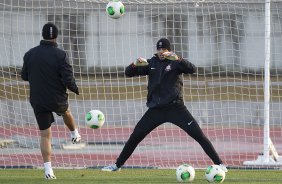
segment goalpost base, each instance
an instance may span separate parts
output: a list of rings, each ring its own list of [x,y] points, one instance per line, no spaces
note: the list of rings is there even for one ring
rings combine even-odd
[[[259,154],[257,160],[249,161],[247,161],[243,162],[243,165],[252,166],[282,166],[282,157],[280,156],[279,155],[271,139],[272,138],[268,138],[268,141],[269,143],[267,147],[269,148],[269,159],[267,159],[265,155],[263,153]]]
[[[282,158],[281,156],[275,157],[277,158],[272,157],[271,156],[267,162],[264,156],[265,155],[258,155],[258,158],[256,160],[250,161],[245,161],[244,160],[243,165],[250,166],[282,166]]]

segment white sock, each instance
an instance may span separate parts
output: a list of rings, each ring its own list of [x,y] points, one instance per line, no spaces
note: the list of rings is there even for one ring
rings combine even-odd
[[[75,137],[79,136],[78,130],[76,129],[73,131],[71,131],[71,137]]]
[[[51,162],[46,162],[45,161],[44,166],[45,171],[48,171],[52,169],[51,164]]]

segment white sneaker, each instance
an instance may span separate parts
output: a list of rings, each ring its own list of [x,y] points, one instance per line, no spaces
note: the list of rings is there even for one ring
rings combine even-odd
[[[45,179],[51,180],[52,179],[56,179],[56,177],[53,172],[52,168],[51,168],[47,170],[45,170]]]
[[[223,164],[218,165],[220,166],[220,167],[224,172],[228,172],[228,171],[227,167]]]
[[[115,163],[114,165],[112,165],[106,166],[101,169],[102,171],[106,171],[110,172],[115,171],[120,171],[121,169],[122,168],[118,168]]]
[[[75,144],[79,143],[81,140],[81,136],[79,134],[75,136],[71,136],[72,140],[72,143]]]

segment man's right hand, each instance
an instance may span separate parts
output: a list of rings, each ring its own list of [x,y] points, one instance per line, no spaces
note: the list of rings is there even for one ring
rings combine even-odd
[[[148,65],[148,63],[146,59],[139,57],[141,58],[137,58],[137,59],[134,64],[136,65],[134,66],[144,66]]]

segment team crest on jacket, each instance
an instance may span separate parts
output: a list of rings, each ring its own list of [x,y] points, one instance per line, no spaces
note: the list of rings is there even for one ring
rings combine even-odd
[[[171,65],[170,64],[166,66],[165,71],[170,71],[171,69]]]

